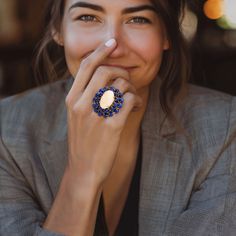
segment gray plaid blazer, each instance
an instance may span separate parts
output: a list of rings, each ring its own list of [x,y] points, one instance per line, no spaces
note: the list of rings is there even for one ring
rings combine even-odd
[[[158,95],[156,87],[158,83],[156,78],[153,82],[148,105],[142,123],[143,155],[140,189],[139,222],[139,236],[148,236],[170,235],[179,236],[215,236],[219,235],[236,236],[236,143],[234,140],[221,151],[236,129],[236,100],[231,96],[208,89],[190,85],[189,94],[179,107],[176,114],[191,141],[191,149],[186,135],[176,132],[175,128],[166,120],[158,102]],[[41,227],[53,202],[61,180],[67,160],[67,140],[66,109],[64,101],[73,81],[73,80],[60,81],[32,91],[5,99],[0,102],[0,112],[1,116],[0,125],[0,236],[60,236],[55,232],[49,232]]]

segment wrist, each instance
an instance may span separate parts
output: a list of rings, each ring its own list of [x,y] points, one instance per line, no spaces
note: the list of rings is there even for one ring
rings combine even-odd
[[[90,181],[94,178],[89,178],[89,176],[78,175],[73,172],[75,171],[67,167],[65,171],[61,182],[60,187],[55,199],[52,207],[43,226],[45,228],[49,230],[61,233],[67,235],[92,235],[93,230],[96,219],[97,210],[102,190],[101,189],[100,185],[98,185],[96,181]]]
[[[83,195],[87,196],[91,196],[95,195],[100,192],[101,192],[102,187],[102,183],[98,179],[93,171],[90,171],[80,170],[67,166],[64,173],[61,183],[61,189],[64,193],[65,192],[71,196],[76,198]]]

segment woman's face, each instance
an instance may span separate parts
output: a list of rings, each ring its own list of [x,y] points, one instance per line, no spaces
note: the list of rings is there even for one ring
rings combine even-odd
[[[75,77],[82,60],[97,48],[101,44],[114,37],[117,42],[117,47],[102,64],[123,67],[130,67],[129,72],[131,81],[137,89],[147,86],[156,77],[161,63],[163,50],[168,49],[168,44],[162,24],[152,4],[149,0],[121,0],[117,1],[105,0],[66,0],[64,15],[61,31],[57,39],[63,44],[67,63],[70,73]]]

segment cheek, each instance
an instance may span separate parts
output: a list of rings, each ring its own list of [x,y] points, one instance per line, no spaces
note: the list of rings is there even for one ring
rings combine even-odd
[[[96,42],[93,37],[89,37],[89,35],[79,31],[78,29],[69,28],[65,33],[64,31],[64,45],[65,55],[67,63],[68,68],[71,74],[74,76],[76,75],[78,68],[79,65],[83,58],[85,58],[93,49],[97,47]]]
[[[159,68],[162,59],[162,55],[163,53],[165,40],[162,33],[150,31],[142,34],[141,33],[137,34],[132,34],[129,36],[130,40],[132,43],[133,50],[139,55],[149,68],[150,67],[155,67]]]
[[[144,87],[149,85],[153,79],[155,79],[159,71],[162,60],[163,52],[165,47],[164,46],[165,40],[163,34],[159,34],[161,33],[154,31],[150,31],[152,32],[147,32],[144,34],[138,33],[140,34],[131,34],[129,37],[129,41],[133,43],[129,45],[131,49],[132,47],[132,51],[135,52],[137,58],[141,59],[142,63],[140,68],[134,76],[134,83],[137,89]]]

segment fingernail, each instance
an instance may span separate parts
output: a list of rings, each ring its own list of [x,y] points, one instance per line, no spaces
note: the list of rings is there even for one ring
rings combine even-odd
[[[115,45],[116,44],[116,40],[115,39],[111,39],[109,40],[104,44],[108,47],[111,47]]]

